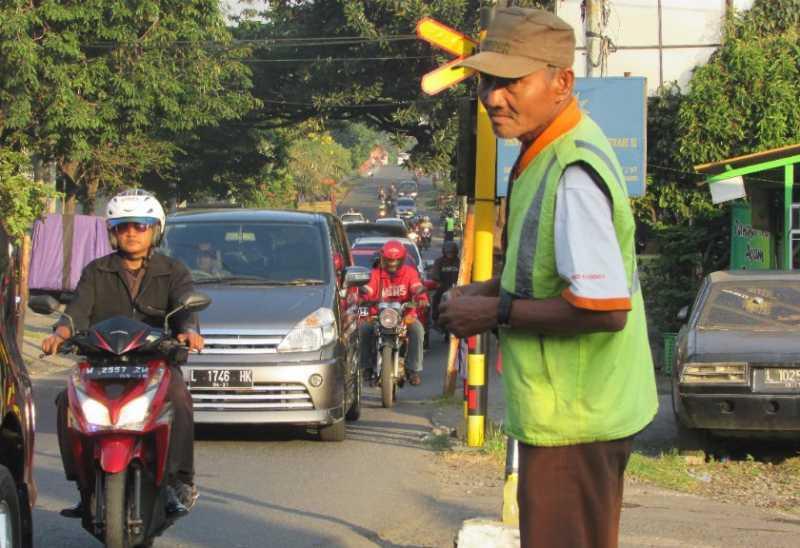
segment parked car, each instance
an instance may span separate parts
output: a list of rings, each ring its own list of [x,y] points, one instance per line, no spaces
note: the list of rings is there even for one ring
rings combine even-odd
[[[397,237],[402,238],[407,237],[408,232],[403,222],[402,226],[392,223],[377,223],[351,223],[345,224],[344,228],[348,238],[351,243],[360,238],[373,236],[382,237]]]
[[[796,438],[800,432],[800,306],[800,273],[783,271],[732,271],[712,273],[705,279],[689,314],[688,307],[681,311],[679,318],[688,320],[678,334],[672,380],[673,407],[679,430],[679,445],[682,450],[705,450],[713,436]]]
[[[349,211],[340,215],[340,219],[342,223],[346,225],[350,223],[361,223],[367,221],[366,217],[360,212]]]
[[[417,216],[417,208],[415,200],[412,198],[407,198],[398,198],[395,204],[395,216],[404,219],[411,219]]]
[[[322,440],[341,441],[346,433],[344,419],[356,420],[360,414],[362,379],[358,356],[355,303],[358,285],[368,282],[369,271],[353,266],[347,239],[341,222],[329,214],[258,210],[230,210],[174,214],[167,218],[163,251],[186,262],[198,287],[212,298],[213,304],[200,314],[200,325],[207,344],[202,353],[191,355],[183,371],[194,402],[196,423],[278,423],[317,426]]]
[[[3,327],[0,333],[0,386],[3,396],[0,400],[0,412],[2,419],[0,434],[0,546],[32,547],[32,509],[37,493],[33,475],[35,416],[32,385],[16,339],[17,329],[15,267],[15,254],[8,233],[0,226],[0,321]]]
[[[404,180],[399,183],[397,189],[398,197],[407,197],[411,198],[416,199],[419,191],[417,182],[410,180]]]

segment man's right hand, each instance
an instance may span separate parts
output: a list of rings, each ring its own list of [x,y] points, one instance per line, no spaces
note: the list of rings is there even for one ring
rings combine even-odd
[[[64,326],[59,326],[54,332],[53,334],[45,338],[42,342],[42,350],[44,354],[51,355],[57,353],[60,348],[70,335],[70,329]]]

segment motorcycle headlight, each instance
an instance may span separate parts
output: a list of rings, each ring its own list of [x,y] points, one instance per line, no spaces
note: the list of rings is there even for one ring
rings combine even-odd
[[[121,409],[115,426],[119,428],[134,430],[139,430],[143,428],[145,423],[150,406],[157,391],[157,386],[147,390],[143,395],[142,395],[125,404]]]
[[[400,321],[400,314],[396,309],[387,308],[380,311],[379,316],[379,322],[382,327],[386,329],[395,329],[399,325]]]
[[[278,352],[316,351],[335,340],[337,336],[337,331],[335,317],[332,310],[327,308],[320,308],[305,318],[294,327],[277,347]]]
[[[111,427],[110,415],[107,407],[99,401],[90,397],[84,392],[80,390],[76,390],[83,415],[87,422],[93,426],[102,427]]]

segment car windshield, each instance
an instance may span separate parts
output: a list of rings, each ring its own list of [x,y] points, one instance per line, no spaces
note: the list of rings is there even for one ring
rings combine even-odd
[[[413,207],[416,205],[415,204],[414,200],[406,198],[401,198],[397,200],[397,202],[398,206],[409,207]]]
[[[196,284],[220,282],[233,284],[302,285],[326,283],[329,269],[324,257],[329,257],[320,228],[311,224],[267,222],[242,223],[238,222],[168,222],[162,245],[163,252],[184,262],[189,269]]]
[[[340,219],[344,222],[351,221],[361,221],[363,220],[363,216],[359,213],[352,213],[348,214],[343,214]]]
[[[417,190],[417,186],[416,184],[412,182],[413,183],[401,183],[398,188],[400,192],[401,191],[404,192],[409,193],[413,192]]]
[[[747,282],[724,282],[713,285],[700,313],[697,324],[699,329],[708,330],[737,330],[770,331],[800,330],[800,282],[782,281],[751,281]]]

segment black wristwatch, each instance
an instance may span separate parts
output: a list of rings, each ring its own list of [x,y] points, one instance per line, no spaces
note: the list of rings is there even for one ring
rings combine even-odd
[[[510,320],[511,312],[514,296],[510,293],[501,288],[499,294],[498,310],[497,313],[498,327],[503,327],[505,328],[510,327]]]

